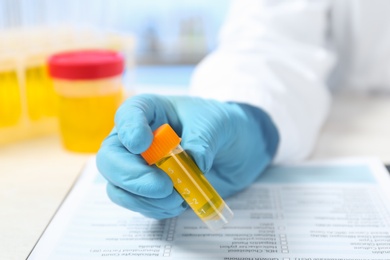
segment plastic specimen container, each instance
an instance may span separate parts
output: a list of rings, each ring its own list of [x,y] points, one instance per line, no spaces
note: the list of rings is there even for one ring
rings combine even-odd
[[[155,164],[158,168],[162,169],[171,179],[176,190],[188,204],[199,218],[208,226],[208,228],[214,231],[218,230],[228,223],[233,216],[233,213],[225,202],[207,180],[204,175],[192,159],[183,149],[180,145],[180,138],[168,124],[164,124],[154,131],[154,138],[150,147],[142,155],[149,165]]]
[[[113,51],[103,50],[85,50],[81,51],[74,51],[59,53],[49,58],[49,72],[53,79],[54,88],[59,97],[59,109],[58,114],[62,141],[65,148],[71,151],[93,153],[98,151],[101,143],[113,128],[114,124],[114,116],[116,111],[123,99],[123,89],[121,78],[124,67],[124,60],[121,54]]]

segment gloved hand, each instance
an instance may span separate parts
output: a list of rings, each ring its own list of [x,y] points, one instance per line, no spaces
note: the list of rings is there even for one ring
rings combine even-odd
[[[140,95],[128,99],[118,110],[115,117],[115,128],[102,144],[97,156],[97,165],[99,170],[108,181],[107,192],[112,201],[124,207],[141,213],[146,216],[161,219],[177,216],[188,207],[179,194],[174,190],[172,182],[166,173],[154,166],[149,166],[139,154],[147,149],[152,142],[153,136],[152,131],[164,123],[169,123],[176,132],[182,139],[181,145],[193,158],[206,177],[222,197],[230,196],[250,185],[260,174],[271,161],[276,151],[279,139],[277,130],[268,115],[260,109],[247,105],[235,103],[227,103],[191,97],[171,97],[152,95]]]

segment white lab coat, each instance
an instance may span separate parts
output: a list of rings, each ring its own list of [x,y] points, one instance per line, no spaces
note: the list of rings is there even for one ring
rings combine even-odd
[[[261,108],[268,112],[279,130],[280,142],[275,160],[276,163],[300,160],[309,155],[315,143],[319,131],[327,116],[331,99],[330,88],[351,88],[361,92],[390,90],[390,1],[386,0],[246,0],[233,0],[230,12],[221,33],[219,47],[201,62],[194,74],[191,85],[191,94],[223,101],[234,101],[247,103]]]

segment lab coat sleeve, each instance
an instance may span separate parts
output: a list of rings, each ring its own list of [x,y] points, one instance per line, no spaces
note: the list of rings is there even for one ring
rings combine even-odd
[[[315,143],[319,131],[326,118],[330,104],[330,95],[325,83],[329,71],[333,65],[335,57],[326,47],[327,40],[329,5],[328,1],[297,1],[289,0],[283,1],[233,0],[230,12],[221,33],[219,47],[201,62],[194,73],[191,84],[191,91],[193,95],[225,101],[232,101],[246,103],[261,108],[269,114],[279,131],[280,141],[274,163],[281,163],[300,160],[309,155]]]

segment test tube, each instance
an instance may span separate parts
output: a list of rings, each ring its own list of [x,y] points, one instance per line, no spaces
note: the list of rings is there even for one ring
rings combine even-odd
[[[158,168],[162,169],[171,179],[176,190],[183,198],[193,210],[196,214],[211,230],[216,231],[228,223],[233,216],[233,212],[207,180],[202,172],[188,154],[184,151],[180,145],[180,138],[168,124],[164,124],[154,131],[154,138],[152,144],[146,151],[141,154],[149,165],[155,164]]]
[[[33,51],[26,53],[25,64],[25,70],[24,74],[25,78],[25,86],[27,103],[29,119],[33,121],[41,120],[43,118],[57,116],[57,97],[54,90],[52,79],[49,77],[48,70],[46,63],[46,59],[47,53],[43,50],[33,50]]]
[[[25,82],[27,98],[28,108],[28,113],[31,120],[35,121],[47,116],[50,117],[56,116],[56,104],[57,98],[55,94],[53,84],[51,79],[49,78],[46,65],[42,64],[37,66],[26,67],[25,76]]]
[[[17,73],[17,66],[15,61],[6,57],[2,57],[2,53],[0,53],[0,127],[8,127],[13,126],[18,124],[21,118],[22,111],[21,104],[21,99],[20,86]]]

